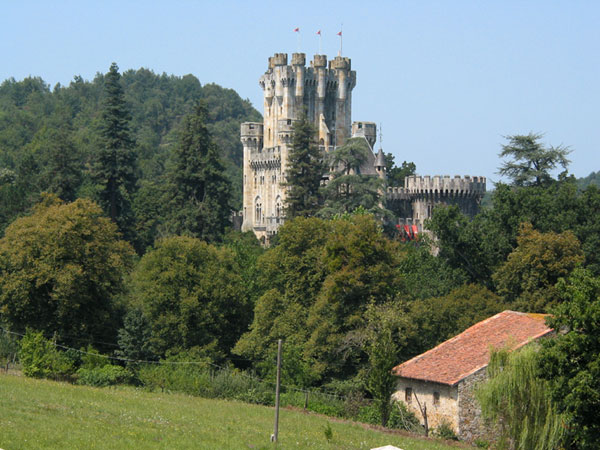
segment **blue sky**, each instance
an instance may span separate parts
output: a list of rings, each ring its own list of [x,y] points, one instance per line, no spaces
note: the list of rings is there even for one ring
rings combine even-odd
[[[0,17],[0,81],[13,76],[17,81],[29,75],[41,77],[51,85],[69,83],[76,74],[90,81],[97,72],[106,72],[114,60],[122,70],[144,68],[176,75],[195,74],[203,84],[213,82],[234,89],[262,112],[262,93],[257,80],[266,69],[268,57],[277,52],[297,52],[298,36],[292,29],[300,27],[300,50],[311,56],[318,51],[317,29],[323,30],[322,51],[332,58],[339,50],[338,32],[343,23],[343,55],[351,57],[358,83],[353,92],[353,118],[383,124],[383,149],[394,154],[398,161],[415,161],[419,175],[485,175],[489,181],[498,181],[499,151],[506,135],[540,132],[548,145],[566,145],[572,148],[570,172],[580,177],[600,169],[599,147],[600,137],[600,1],[460,1],[261,1],[257,2],[213,1],[24,1],[4,3]]]

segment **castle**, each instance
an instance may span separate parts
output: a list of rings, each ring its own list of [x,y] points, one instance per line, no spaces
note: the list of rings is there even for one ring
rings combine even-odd
[[[246,122],[241,125],[241,139],[243,146],[243,214],[242,231],[253,231],[260,240],[266,241],[275,233],[284,221],[284,206],[286,191],[284,184],[293,124],[304,111],[317,130],[320,150],[325,154],[342,145],[352,138],[365,140],[370,148],[369,158],[360,168],[360,174],[385,177],[385,161],[382,149],[376,154],[373,149],[376,141],[376,125],[371,122],[351,122],[352,91],[356,84],[356,72],[351,69],[351,59],[339,56],[328,62],[326,55],[315,55],[307,68],[305,53],[293,53],[290,66],[287,53],[277,53],[268,61],[268,69],[258,80],[264,94],[264,123]],[[486,177],[408,176],[403,187],[387,187],[385,198],[386,206],[397,214],[399,225],[406,225],[406,230],[422,232],[424,219],[430,217],[434,206],[441,203],[458,205],[463,212],[471,216],[476,213],[486,188]]]

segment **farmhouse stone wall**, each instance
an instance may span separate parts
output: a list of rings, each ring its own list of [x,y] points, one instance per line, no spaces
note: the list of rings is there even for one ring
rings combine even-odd
[[[422,407],[425,403],[427,407],[428,424],[430,429],[436,428],[444,421],[450,425],[456,433],[459,425],[458,420],[458,393],[457,386],[451,386],[438,383],[404,378],[400,377],[397,384],[397,390],[392,397],[396,400],[404,402],[409,410],[413,412],[423,425],[424,423],[423,418],[414,395],[416,392]],[[413,391],[412,401],[408,403],[405,400],[405,388],[410,387]],[[439,393],[439,403],[434,402],[434,392]]]
[[[468,442],[472,442],[477,439],[481,439],[486,438],[487,434],[481,414],[481,408],[475,396],[475,391],[478,385],[487,379],[486,366],[459,382],[457,386],[458,396],[458,434],[459,438]]]

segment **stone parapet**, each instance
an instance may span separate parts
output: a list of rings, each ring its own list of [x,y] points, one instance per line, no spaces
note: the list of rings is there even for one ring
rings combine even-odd
[[[462,177],[458,175],[452,178],[448,175],[442,176],[418,176],[414,175],[405,178],[405,184],[404,188],[406,192],[414,194],[433,194],[456,195],[481,195],[485,194],[486,188],[486,178],[481,176],[468,176]]]
[[[292,56],[292,65],[295,66],[304,66],[306,63],[306,57],[305,53],[293,53]]]
[[[269,68],[272,68],[278,66],[286,66],[287,64],[288,57],[287,53],[275,53],[273,57],[269,57]]]
[[[334,59],[329,62],[329,67],[330,69],[339,70],[350,70],[351,68],[351,62],[350,58],[346,57],[336,56]]]
[[[251,122],[245,122],[241,124],[241,138],[254,138],[263,137],[264,132],[264,128],[263,123]]]

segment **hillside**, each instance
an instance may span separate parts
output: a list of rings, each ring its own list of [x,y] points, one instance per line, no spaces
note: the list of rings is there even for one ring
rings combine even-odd
[[[98,73],[92,81],[87,81],[78,76],[67,86],[56,85],[53,89],[39,77],[32,77],[19,81],[8,79],[0,84],[0,231],[35,202],[40,191],[47,189],[52,175],[47,167],[56,165],[57,153],[64,156],[63,170],[68,168],[72,176],[80,177],[76,197],[93,196],[93,184],[89,178],[89,171],[99,147],[100,116],[105,95],[105,75]],[[140,217],[150,214],[142,209],[151,207],[145,197],[156,196],[161,179],[169,165],[174,146],[177,142],[179,127],[183,117],[190,113],[198,100],[203,99],[206,103],[209,114],[207,125],[217,145],[232,187],[232,206],[237,209],[241,206],[241,172],[242,148],[239,138],[240,122],[262,120],[260,113],[234,91],[215,84],[202,85],[194,75],[177,76],[155,73],[148,69],[123,71],[121,82],[128,110],[131,116],[130,126],[135,142],[139,190],[133,201]]]
[[[30,448],[89,448],[108,449],[179,448],[209,449],[274,448],[269,442],[273,427],[273,408],[171,394],[150,393],[129,388],[107,389],[80,387],[62,383],[0,374],[0,447],[25,449]],[[392,444],[408,450],[456,448],[434,440],[419,439],[366,429],[360,425],[335,421],[325,417],[284,409],[280,415],[279,448],[326,449],[365,449]],[[325,437],[324,429],[329,422],[333,433],[330,442]]]

